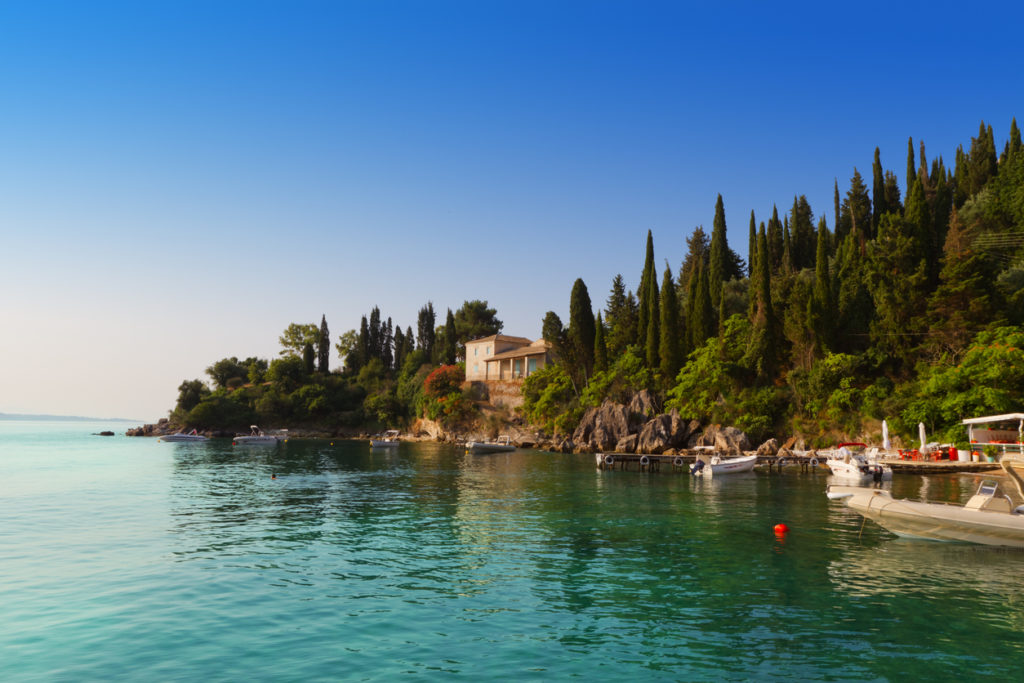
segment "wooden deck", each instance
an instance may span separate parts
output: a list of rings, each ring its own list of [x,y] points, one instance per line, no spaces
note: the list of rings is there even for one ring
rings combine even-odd
[[[602,470],[631,470],[655,472],[686,473],[697,458],[696,453],[684,453],[676,455],[658,455],[606,452],[595,454],[596,467]],[[1001,469],[1000,463],[951,461],[945,460],[936,461],[888,459],[881,461],[890,467],[894,474],[944,474],[988,472]],[[766,469],[770,473],[781,473],[787,471],[809,472],[814,471],[828,472],[824,458],[808,455],[774,456],[758,456],[756,468]]]

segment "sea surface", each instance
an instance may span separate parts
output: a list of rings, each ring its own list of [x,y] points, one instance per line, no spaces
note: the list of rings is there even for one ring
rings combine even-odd
[[[1024,659],[1024,553],[1016,550],[900,539],[825,498],[826,474],[757,473],[705,480],[668,472],[597,471],[592,457],[528,451],[471,456],[449,445],[403,443],[397,451],[371,451],[366,442],[293,439],[274,447],[238,447],[226,439],[203,444],[172,444],[123,436],[125,423],[0,422],[0,681],[79,681],[553,680],[973,680],[1018,680]],[[977,476],[895,476],[895,495],[965,501],[979,482]],[[792,530],[780,539],[772,531],[780,521]],[[106,427],[118,431],[115,437],[92,436]]]

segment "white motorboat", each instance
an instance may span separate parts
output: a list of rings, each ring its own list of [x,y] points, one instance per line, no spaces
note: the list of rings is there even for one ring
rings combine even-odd
[[[827,489],[828,499],[844,501],[848,507],[897,535],[934,540],[957,541],[988,545],[1024,547],[1024,506],[1015,506],[1012,500],[1001,492],[996,480],[983,480],[974,495],[963,505],[894,499],[888,490],[831,484]]]
[[[381,434],[377,435],[370,439],[371,448],[380,448],[397,447],[399,444],[399,438],[400,432],[397,430],[389,430]]]
[[[466,443],[466,452],[476,454],[513,451],[516,447],[511,443],[510,439],[506,434],[493,441],[470,441]]]
[[[285,435],[281,434],[266,434],[256,425],[251,425],[251,431],[249,435],[239,435],[233,438],[233,445],[271,445],[276,444],[280,441],[285,439]],[[288,430],[279,430],[283,432]]]
[[[869,453],[866,444],[861,443],[841,443],[832,452],[827,455],[826,464],[835,478],[860,482],[875,481],[888,481],[892,479],[892,469],[877,459],[877,448]]]
[[[158,440],[166,442],[205,442],[209,440],[206,436],[199,434],[195,428],[190,432],[182,432],[161,436]]]
[[[691,474],[695,475],[708,476],[739,473],[752,471],[757,461],[757,454],[723,458],[717,455],[712,456],[707,462],[700,456],[691,468]]]

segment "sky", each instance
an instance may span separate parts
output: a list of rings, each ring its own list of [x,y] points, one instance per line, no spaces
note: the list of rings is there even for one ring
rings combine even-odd
[[[567,318],[571,284],[582,277],[596,308],[604,304],[616,273],[634,290],[642,270],[647,230],[652,231],[658,268],[678,271],[694,228],[710,231],[717,194],[723,195],[730,246],[745,258],[750,212],[759,223],[803,194],[832,228],[833,182],[845,193],[855,167],[870,181],[873,152],[903,181],[908,136],[952,167],[957,145],[968,147],[982,120],[993,126],[1000,150],[1013,117],[1024,114],[1024,66],[1019,39],[1024,7],[1020,2],[780,3],[445,0],[59,2],[10,0],[0,10],[0,411],[156,420],[174,407],[179,384],[225,356],[275,358],[287,324],[327,322],[335,340],[375,306],[405,328],[429,300],[440,317],[471,299],[487,300],[511,335],[537,338],[546,310]]]

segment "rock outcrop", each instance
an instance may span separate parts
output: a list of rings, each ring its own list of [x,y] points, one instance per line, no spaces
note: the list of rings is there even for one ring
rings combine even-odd
[[[733,454],[738,454],[752,449],[752,444],[745,433],[734,427],[723,427],[719,425],[710,425],[701,434],[689,438],[688,447],[692,448],[697,446],[710,447],[717,451]]]
[[[762,456],[775,456],[779,451],[779,446],[778,441],[774,438],[770,438],[758,447],[756,451],[757,455]]]
[[[613,450],[619,441],[630,434],[630,415],[629,410],[626,406],[606,400],[600,407],[588,409],[581,420],[571,439],[576,447],[588,449],[595,451]]]

